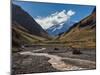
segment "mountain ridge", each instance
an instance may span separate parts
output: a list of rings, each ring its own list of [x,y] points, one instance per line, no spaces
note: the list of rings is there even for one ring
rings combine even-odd
[[[12,4],[12,21],[16,21],[18,23],[23,27],[27,29],[31,34],[43,37],[47,37],[46,38],[48,37],[49,39],[49,36],[47,32],[33,19],[30,15],[19,6],[14,4]]]
[[[69,44],[71,45],[74,46],[76,46],[74,45],[81,47],[81,46],[86,47],[95,47],[96,45],[95,41],[96,43],[96,8],[94,8],[93,12],[88,16],[77,23],[75,24],[71,27],[70,28],[69,30],[61,35],[60,36],[58,39],[62,42],[73,42]]]
[[[12,51],[16,51],[16,47],[20,47],[19,48],[23,45],[26,44],[32,45],[30,44],[35,44],[43,42],[45,40],[51,39],[51,38],[45,30],[43,29],[42,28],[30,15],[19,6],[17,5],[12,4],[12,44],[14,48],[15,49]],[[19,49],[17,50],[19,51]]]

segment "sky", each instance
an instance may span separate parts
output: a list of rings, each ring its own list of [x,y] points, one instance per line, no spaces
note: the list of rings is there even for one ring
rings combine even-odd
[[[69,21],[69,20],[73,22],[77,22],[81,20],[87,16],[90,15],[93,10],[95,6],[86,5],[82,5],[66,4],[50,3],[33,2],[17,1],[14,0],[13,3],[17,5],[18,5],[33,17],[36,21],[37,22],[43,27],[41,28],[47,29],[52,26],[55,25],[63,24],[65,22]]]

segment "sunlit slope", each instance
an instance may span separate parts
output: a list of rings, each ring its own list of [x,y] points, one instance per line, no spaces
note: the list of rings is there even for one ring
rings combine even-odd
[[[90,47],[95,48],[96,36],[96,9],[94,9],[92,13],[90,13],[92,14],[82,20],[78,23],[77,23],[71,27],[68,31],[61,35],[62,36],[58,39],[62,42],[64,42],[68,43],[68,41],[70,45],[77,47],[87,47],[92,48]]]

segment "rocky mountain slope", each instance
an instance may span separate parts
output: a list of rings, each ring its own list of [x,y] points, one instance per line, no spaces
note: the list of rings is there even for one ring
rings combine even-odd
[[[20,46],[26,44],[34,44],[35,42],[35,44],[39,42],[41,42],[45,40],[47,40],[47,39],[42,37],[30,34],[29,31],[16,22],[13,22],[12,31],[12,40],[13,46]]]
[[[95,48],[96,43],[95,45],[96,41],[96,8],[94,8],[93,12],[88,16],[82,20],[78,23],[74,24],[67,32],[61,35],[59,39],[61,42],[65,42],[71,45],[71,46],[80,47],[87,47],[91,48],[91,47]]]
[[[30,15],[20,7],[18,5],[12,4],[12,21],[15,21],[23,27],[27,29],[31,34],[36,35],[41,37],[48,38],[49,37],[46,31],[42,29],[42,28]]]
[[[34,44],[35,42],[35,44],[43,41],[46,40],[50,39],[50,37],[46,31],[42,29],[42,27],[36,22],[35,21],[31,16],[20,7],[16,5],[12,4],[12,46],[15,47],[13,46],[19,47],[20,46],[21,48],[21,45],[28,44]]]

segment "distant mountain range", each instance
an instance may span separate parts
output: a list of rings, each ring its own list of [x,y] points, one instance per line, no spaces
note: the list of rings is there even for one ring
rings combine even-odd
[[[69,21],[61,23],[58,25],[54,25],[46,30],[49,34],[49,35],[54,36],[60,36],[58,35],[65,32],[74,24],[76,23],[74,22]]]

